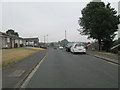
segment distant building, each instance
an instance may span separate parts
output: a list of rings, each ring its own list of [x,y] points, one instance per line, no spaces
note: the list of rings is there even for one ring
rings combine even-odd
[[[38,47],[39,43],[39,39],[37,38],[24,38],[25,42],[26,42],[26,46]]]

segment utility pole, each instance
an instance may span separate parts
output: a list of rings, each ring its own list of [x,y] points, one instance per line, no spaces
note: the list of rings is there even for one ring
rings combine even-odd
[[[44,36],[44,45],[45,43],[45,34]]]
[[[67,39],[66,33],[66,29],[65,32],[65,39]]]
[[[48,33],[47,35],[47,48],[48,46]]]
[[[47,35],[47,44],[48,42],[48,33]]]
[[[64,48],[67,43],[66,42],[67,38],[66,31],[65,29],[65,37],[64,46]]]

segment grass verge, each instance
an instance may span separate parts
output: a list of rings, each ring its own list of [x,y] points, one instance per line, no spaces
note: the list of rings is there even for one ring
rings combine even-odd
[[[30,55],[32,55],[32,54],[37,52],[41,50],[45,50],[44,49],[32,47],[21,47],[21,48],[7,49],[3,49],[2,52],[2,65],[3,69],[5,67],[11,66],[10,65],[15,63],[20,60]]]
[[[103,54],[107,55],[111,55],[115,57],[120,57],[120,54],[116,54],[108,52],[102,51],[97,52]]]

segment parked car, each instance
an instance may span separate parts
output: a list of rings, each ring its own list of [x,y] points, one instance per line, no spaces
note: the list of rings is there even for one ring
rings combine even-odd
[[[70,49],[74,43],[68,43],[65,48],[67,52],[70,52]]]
[[[40,48],[47,49],[47,46],[43,45],[41,45]]]
[[[58,49],[63,50],[63,47],[61,46],[58,47],[60,48]]]
[[[57,47],[54,47],[54,49],[57,49]]]
[[[82,53],[86,54],[86,46],[83,45],[85,44],[79,43],[74,43],[70,50],[72,53]]]

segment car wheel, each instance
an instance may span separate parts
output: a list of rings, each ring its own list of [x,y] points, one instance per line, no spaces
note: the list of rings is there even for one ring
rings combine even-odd
[[[86,52],[83,52],[83,54],[86,54]]]

